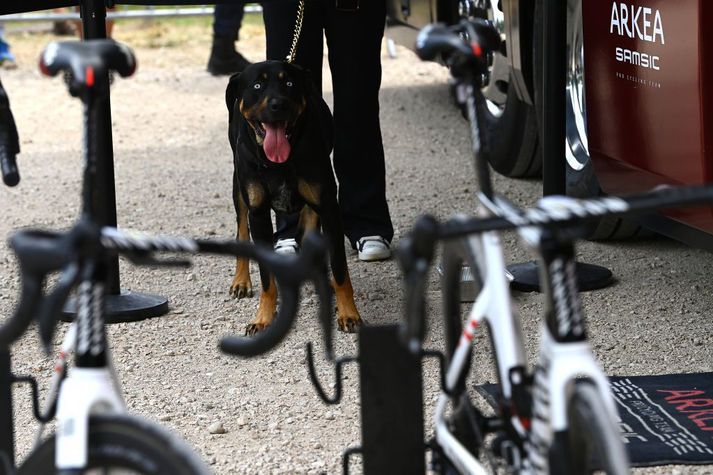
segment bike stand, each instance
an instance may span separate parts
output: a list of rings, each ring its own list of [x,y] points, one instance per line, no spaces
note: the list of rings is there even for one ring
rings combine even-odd
[[[611,271],[601,266],[577,262],[575,269],[579,291],[588,291],[601,289],[610,285],[614,280],[613,275]],[[515,290],[522,292],[540,292],[540,284],[538,263],[534,261],[529,262],[514,264],[507,267],[508,271],[513,275],[513,279],[510,283],[510,287]]]
[[[51,406],[46,414],[41,414],[39,396],[39,386],[36,379],[32,376],[19,376],[12,373],[11,362],[11,354],[9,348],[0,347],[0,475],[11,475],[16,473],[15,466],[15,447],[13,401],[12,385],[18,383],[26,383],[30,385],[33,414],[36,420],[44,424],[54,419],[56,412],[56,405]]]
[[[119,269],[118,258],[114,256],[108,264],[108,272],[107,293],[105,301],[107,318],[107,323],[113,323],[133,321],[164,315],[168,310],[168,302],[166,298],[154,295],[120,291]],[[117,226],[114,180],[109,96],[97,104],[99,110],[97,115],[100,119],[98,138],[98,148],[105,160],[100,160],[97,171],[104,193],[93,211],[99,222],[105,225]],[[14,156],[20,152],[17,131],[7,95],[0,82],[0,147],[4,147],[7,155]],[[91,19],[85,23],[85,38],[105,36],[105,26],[102,19],[101,30],[92,31],[91,26],[100,15],[90,15],[85,12],[83,17]],[[59,317],[64,321],[72,321],[76,312],[76,302],[70,300]],[[19,175],[15,169],[15,175],[2,178],[12,180],[6,185],[15,186],[19,181]]]
[[[400,327],[396,325],[383,326],[361,326],[358,337],[359,357],[347,357],[338,359],[335,364],[335,396],[327,396],[317,378],[314,365],[311,343],[307,346],[307,356],[311,381],[321,399],[328,404],[339,404],[342,393],[342,365],[351,362],[358,362],[360,371],[361,419],[362,446],[347,449],[342,456],[343,472],[348,475],[350,456],[360,454],[363,462],[363,473],[367,475],[393,474],[397,473],[424,474],[426,470],[424,432],[422,358],[414,356],[402,342],[400,336]],[[424,351],[423,356],[433,356]]]
[[[566,106],[567,48],[566,41],[567,29],[566,25],[567,3],[560,0],[545,0],[543,10],[543,31],[534,33],[543,35],[543,86],[542,95],[543,109],[540,119],[543,161],[543,195],[566,195],[566,160],[563,146],[566,142]],[[611,271],[601,266],[577,262],[576,273],[580,292],[605,288],[614,281]],[[539,272],[535,261],[507,266],[513,277],[511,288],[524,292],[540,291]]]
[[[161,296],[143,293],[136,293],[129,291],[123,291],[117,295],[110,293],[105,295],[106,323],[118,323],[131,322],[161,316],[168,312],[168,300]],[[69,322],[73,321],[76,314],[76,299],[71,298],[65,306],[60,316],[61,321]]]
[[[11,358],[9,349],[5,348],[0,348],[0,473],[12,474],[15,463],[14,430],[12,399],[12,390],[13,376],[11,372]]]
[[[106,284],[107,293],[105,301],[106,323],[117,323],[141,320],[160,316],[168,313],[168,300],[164,297],[156,295],[121,291],[118,256],[110,258],[108,265],[109,280]],[[97,174],[103,192],[100,202],[96,205],[95,216],[101,225],[116,227],[117,223],[112,137],[110,93],[103,100],[97,101],[98,139],[97,149],[103,159],[98,161]],[[84,39],[106,39],[106,8],[104,0],[81,0],[80,7]],[[60,318],[64,321],[72,321],[76,313],[76,304],[72,298],[65,307]],[[96,79],[108,81],[108,77]]]

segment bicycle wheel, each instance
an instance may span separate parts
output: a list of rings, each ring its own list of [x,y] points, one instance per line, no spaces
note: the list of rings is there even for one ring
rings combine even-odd
[[[463,330],[463,319],[461,301],[461,280],[467,265],[473,278],[474,294],[478,294],[482,286],[480,280],[480,272],[473,257],[466,239],[452,240],[445,243],[441,260],[442,278],[441,284],[444,325],[445,354],[447,363],[449,366]],[[465,390],[465,379],[470,362],[468,357],[468,364],[453,393],[457,396]]]
[[[197,455],[180,439],[166,430],[143,419],[122,414],[123,415],[94,415],[89,419],[88,452],[88,460],[87,469],[82,473],[106,473],[126,475],[140,474],[183,475],[208,474],[210,472]],[[19,475],[55,475],[55,437],[51,436],[28,456],[18,471]]]
[[[619,432],[616,426],[606,417],[607,409],[596,386],[589,381],[578,381],[570,398],[568,406],[568,433],[567,438],[569,450],[567,452],[568,469],[565,473],[579,474],[602,473],[612,475],[629,474],[628,458]]]
[[[507,52],[503,49],[493,52],[488,70],[489,82],[482,90],[485,101],[479,101],[477,105],[482,122],[482,132],[484,136],[484,142],[489,145],[483,149],[483,156],[497,172],[507,177],[517,178],[542,177],[542,155],[538,140],[538,129],[535,108],[521,100],[516,88],[512,59],[507,57]],[[529,53],[532,49],[532,31],[529,24],[519,21],[519,34],[514,38],[507,38],[505,15],[501,0],[482,0],[478,2],[467,2],[472,5],[479,4],[479,8],[474,12],[466,12],[460,17],[476,16],[490,20],[499,33],[504,42],[513,41],[521,43],[513,49],[521,51],[523,63],[530,63]],[[522,71],[523,75],[530,75],[530,68],[526,66],[527,71]],[[519,8],[524,10],[530,8],[523,5]]]

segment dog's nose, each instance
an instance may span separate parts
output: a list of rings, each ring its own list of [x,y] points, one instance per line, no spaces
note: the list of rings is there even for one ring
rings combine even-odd
[[[269,107],[272,112],[278,112],[284,110],[285,108],[286,101],[284,99],[278,98],[274,98],[269,101]]]

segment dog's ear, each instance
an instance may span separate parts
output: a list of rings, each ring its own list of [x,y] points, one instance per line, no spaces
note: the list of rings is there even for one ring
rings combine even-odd
[[[306,100],[310,107],[315,107],[315,104],[322,100],[321,90],[317,85],[311,71],[299,65],[291,64],[292,67],[298,76],[301,83],[302,89],[304,91]]]
[[[302,80],[305,87],[304,91],[307,91],[310,98],[314,98],[321,99],[321,94],[320,89],[315,82],[314,77],[310,70],[298,66],[302,76]]]
[[[242,84],[241,77],[241,73],[235,73],[230,77],[229,82],[227,86],[225,95],[226,105],[228,109],[229,113],[229,123],[232,122],[235,103],[238,98],[242,95],[242,91],[244,87]]]

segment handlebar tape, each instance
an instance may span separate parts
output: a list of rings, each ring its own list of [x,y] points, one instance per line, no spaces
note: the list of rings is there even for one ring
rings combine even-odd
[[[221,350],[226,353],[244,357],[253,357],[268,352],[279,344],[285,337],[291,328],[297,311],[298,301],[298,295],[296,291],[291,288],[289,292],[286,286],[277,285],[281,301],[277,315],[271,324],[254,336],[250,337],[240,337],[232,336],[222,338],[219,345]]]
[[[332,294],[327,277],[326,260],[326,245],[323,238],[315,233],[308,233],[303,238],[301,251],[297,259],[295,270],[289,273],[281,272],[275,275],[281,302],[278,310],[278,314],[270,325],[250,338],[229,336],[223,338],[220,342],[220,349],[227,353],[244,357],[253,357],[271,350],[283,340],[291,328],[299,307],[299,288],[307,279],[313,283],[319,299],[319,319],[322,329],[325,342],[325,349],[328,358],[333,358],[332,345]]]
[[[10,107],[9,99],[1,83],[0,84],[0,169],[2,173],[4,183],[8,186],[12,187],[18,185],[20,178],[16,162],[16,156],[20,151],[18,135],[16,125]]]
[[[0,327],[0,347],[7,347],[21,336],[31,323],[37,309],[38,304],[40,300],[43,281],[38,276],[23,273],[21,280],[21,297],[13,315],[9,320]]]
[[[526,209],[515,213],[507,213],[503,216],[476,218],[463,222],[459,220],[439,224],[439,238],[444,239],[458,237],[469,234],[491,231],[499,231],[527,227],[565,227],[606,216],[622,217],[646,214],[663,209],[674,208],[682,206],[701,205],[713,203],[713,185],[687,187],[672,187],[624,197],[610,196],[587,199],[577,199],[560,196],[543,197],[538,207]]]
[[[9,147],[5,146],[5,144],[0,143],[0,168],[2,172],[3,181],[7,186],[12,187],[16,186],[20,180],[19,172],[16,161],[16,156],[9,151]]]

